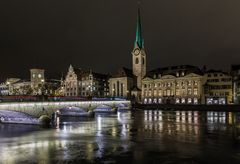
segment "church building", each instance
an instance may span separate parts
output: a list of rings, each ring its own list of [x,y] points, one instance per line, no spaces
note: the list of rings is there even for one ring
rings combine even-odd
[[[146,74],[146,54],[144,48],[144,42],[142,34],[142,28],[140,12],[140,8],[138,8],[137,22],[136,31],[136,36],[135,40],[134,47],[131,53],[132,55],[132,69],[123,68],[119,69],[117,73],[113,75],[112,76],[109,80],[109,88],[110,96],[115,97],[119,97],[126,98],[135,97],[140,102],[141,98],[142,79]]]

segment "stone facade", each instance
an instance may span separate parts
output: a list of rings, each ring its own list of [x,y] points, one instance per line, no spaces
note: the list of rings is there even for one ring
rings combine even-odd
[[[205,72],[204,76],[206,80],[206,82],[204,86],[205,94],[205,98],[206,104],[218,104],[222,105],[227,104],[232,104],[233,102],[233,96],[232,77],[229,73],[221,71],[214,70],[210,70]]]
[[[118,73],[112,76],[109,81],[110,91],[110,96],[115,97],[132,98],[132,97],[136,98],[137,101],[141,99],[141,92],[142,80],[143,78],[146,74],[146,55],[144,47],[144,43],[142,35],[142,28],[140,14],[140,9],[138,9],[137,23],[136,30],[136,36],[132,53],[132,70],[125,68],[123,68],[119,69]]]
[[[142,103],[148,103],[169,104],[200,104],[203,100],[203,85],[205,81],[201,71],[199,68],[192,66],[184,65],[182,66],[178,66],[162,68],[157,69],[149,72],[142,82]]]
[[[64,86],[64,95],[67,96],[75,96],[90,97],[88,96],[95,97],[104,97],[109,95],[108,82],[108,75],[92,72],[91,70],[87,71],[85,71],[81,69],[76,69],[74,68],[70,65],[68,72],[64,81],[63,88]]]
[[[45,83],[45,76],[44,71],[45,73],[44,69],[30,69],[30,76],[31,84],[31,88],[33,91],[33,93],[31,94],[36,95],[41,95],[42,93],[43,88]]]
[[[117,73],[112,76],[109,80],[109,88],[110,96],[115,97],[129,98],[131,93],[130,94],[132,87],[133,89],[134,84],[136,84],[136,77],[132,74],[132,70],[125,68],[120,68]]]

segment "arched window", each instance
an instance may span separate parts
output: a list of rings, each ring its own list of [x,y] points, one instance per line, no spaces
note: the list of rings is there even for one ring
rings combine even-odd
[[[139,59],[137,57],[135,60],[135,64],[138,64],[139,63]]]
[[[142,63],[144,66],[145,62],[144,58],[142,58],[142,59]]]

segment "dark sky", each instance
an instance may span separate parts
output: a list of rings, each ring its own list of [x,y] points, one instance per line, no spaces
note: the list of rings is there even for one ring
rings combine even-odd
[[[137,8],[137,0],[23,0],[1,0],[0,5],[0,54],[1,58],[0,71],[0,79],[2,80],[8,77],[20,77],[27,78],[29,74],[29,68],[36,67],[44,68],[49,76],[55,75],[59,75],[67,70],[70,63],[76,67],[89,68],[99,72],[113,72],[122,66],[131,67],[131,52],[135,37],[135,32]],[[199,66],[206,65],[210,68],[218,68],[229,69],[231,64],[240,64],[240,0],[142,0],[141,5],[142,11],[143,34],[145,41],[145,47],[147,54],[148,70],[158,67],[182,64],[190,64]]]

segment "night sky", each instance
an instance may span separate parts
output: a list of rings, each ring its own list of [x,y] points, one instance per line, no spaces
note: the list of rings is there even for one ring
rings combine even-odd
[[[137,0],[25,0],[1,0],[0,5],[0,54],[1,58],[0,71],[0,81],[8,77],[16,77],[29,78],[29,68],[37,67],[46,69],[46,74],[50,77],[60,77],[62,73],[67,71],[69,64],[82,68],[91,68],[96,71],[104,73],[113,73],[121,66],[131,67],[131,52],[134,44],[137,10]],[[200,66],[207,65],[208,68],[225,69],[229,69],[231,64],[240,64],[240,0],[142,0],[141,4],[142,12],[143,35],[145,42],[145,47],[147,55],[147,66],[148,70],[158,67],[171,65],[188,64]]]

